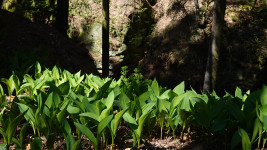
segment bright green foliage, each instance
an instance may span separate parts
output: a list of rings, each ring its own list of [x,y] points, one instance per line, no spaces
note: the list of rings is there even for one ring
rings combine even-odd
[[[57,136],[61,136],[65,138],[65,148],[69,150],[81,149],[80,137],[83,134],[88,138],[95,149],[101,149],[105,147],[105,144],[114,144],[119,126],[123,125],[130,127],[134,147],[141,144],[142,138],[151,137],[152,129],[156,126],[160,126],[161,130],[161,139],[164,129],[172,132],[174,137],[179,133],[183,135],[184,130],[192,125],[198,128],[205,129],[208,134],[214,133],[226,135],[232,135],[231,149],[234,149],[242,146],[243,150],[250,149],[256,142],[259,149],[263,148],[267,139],[267,86],[263,86],[261,90],[250,93],[250,91],[243,93],[241,89],[237,88],[234,96],[227,93],[222,97],[217,96],[215,92],[202,94],[199,94],[192,89],[186,91],[184,82],[180,83],[172,90],[161,87],[155,78],[153,81],[146,79],[136,70],[135,73],[127,77],[127,68],[123,69],[121,78],[117,81],[110,78],[101,79],[100,77],[92,75],[81,75],[81,71],[74,74],[55,66],[52,70],[42,68],[40,64],[36,62],[34,75],[25,74],[22,82],[14,73],[9,79],[0,79],[6,86],[0,85],[0,116],[1,126],[0,131],[5,143],[0,146],[0,148],[8,149],[12,140],[17,149],[23,149],[23,139],[28,131],[32,128],[34,135],[31,139],[30,144],[32,149],[42,149],[42,142],[40,138],[43,134],[47,140],[46,145],[48,149],[52,149]],[[14,137],[15,129],[22,120],[27,123],[22,125],[20,132],[19,139]],[[5,96],[10,96],[10,101],[13,94],[16,96],[11,103]],[[3,87],[7,89],[8,94],[4,93]],[[70,126],[74,124],[75,130]],[[108,139],[112,139],[111,143]]]

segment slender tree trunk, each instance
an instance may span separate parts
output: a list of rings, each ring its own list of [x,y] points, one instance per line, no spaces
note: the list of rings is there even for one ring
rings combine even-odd
[[[199,7],[198,0],[194,0],[195,2],[195,15],[196,17],[195,18],[198,23],[199,19]]]
[[[56,11],[57,9],[56,15],[55,26],[59,32],[63,34],[63,35],[67,35],[68,25],[69,6],[69,0],[57,0],[57,7]]]
[[[217,74],[218,64],[219,58],[219,54],[221,50],[222,44],[222,32],[224,25],[224,18],[226,6],[226,0],[214,0],[213,13],[212,29],[211,46],[208,53],[207,65],[205,74],[203,90],[204,92],[206,91],[211,92],[211,90],[215,89],[216,80]]]
[[[109,74],[109,0],[102,0],[102,11],[103,15],[102,30],[102,75],[103,77],[107,77]]]

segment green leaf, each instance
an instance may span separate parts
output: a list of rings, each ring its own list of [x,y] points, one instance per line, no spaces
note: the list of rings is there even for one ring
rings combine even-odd
[[[257,118],[256,117],[254,124],[253,132],[251,142],[255,142],[254,141],[256,138],[258,134],[262,127],[262,125],[259,119]]]
[[[126,94],[122,91],[119,97],[119,101],[120,105],[122,108],[123,109],[124,109],[128,108],[130,100]]]
[[[41,74],[41,66],[39,62],[36,62],[35,65],[35,76],[36,80],[38,78],[40,78]]]
[[[66,142],[66,146],[67,150],[72,150],[72,148],[75,142],[75,140],[71,134],[69,132],[68,134],[65,141],[66,141],[65,144]]]
[[[242,145],[243,150],[251,150],[251,143],[249,137],[247,133],[244,129],[240,128],[238,130],[239,135],[240,133]]]
[[[66,139],[66,137],[70,132],[71,134],[71,128],[67,120],[65,118],[62,123],[63,132]]]
[[[66,111],[67,113],[67,108],[68,104],[66,105],[64,105],[64,107],[57,115],[57,119],[60,124],[65,117]],[[67,103],[68,103],[68,102],[67,101]]]
[[[174,92],[178,95],[180,95],[184,93],[185,92],[184,89],[185,91],[185,86],[184,81],[182,82],[173,89],[173,93]]]
[[[263,126],[266,132],[267,130],[267,114],[264,114],[263,112],[262,116],[263,122]]]
[[[141,114],[143,115],[138,119],[138,131],[137,132],[139,137],[141,137],[141,133],[146,119],[151,111],[145,114]]]
[[[80,116],[87,117],[97,122],[99,122],[99,116],[97,114],[90,112],[85,112],[87,113],[82,113],[78,115]]]
[[[113,124],[111,127],[113,133],[115,136],[117,128],[120,122],[122,117],[124,114],[128,109],[125,109],[116,114],[113,120],[111,120],[115,122],[111,124]]]
[[[88,102],[84,101],[82,103],[87,111],[90,112],[95,113],[98,117],[100,115],[99,113],[99,109],[95,106],[97,105],[91,104],[87,101]]]
[[[156,96],[159,96],[160,92],[159,94],[159,88],[158,83],[156,79],[154,79],[152,83],[151,87],[153,91]]]
[[[152,108],[157,104],[155,102],[151,102],[149,103],[148,103],[142,107],[142,112],[143,114],[147,114],[148,112],[152,110]]]
[[[50,93],[49,92],[47,99],[45,103],[48,107],[49,108],[54,107],[52,108],[57,108],[61,101],[61,99],[58,93],[53,91]]]
[[[108,97],[103,100],[103,102],[106,106],[107,108],[111,108],[113,106],[114,98],[114,93],[115,92],[111,91],[108,96]]]
[[[165,99],[169,99],[169,94],[171,91],[172,90],[167,90],[157,98],[164,100]]]
[[[80,113],[80,109],[78,107],[74,107],[70,105],[68,105],[67,109],[68,113],[72,114],[76,114]]]
[[[24,140],[26,131],[27,131],[28,125],[30,123],[25,123],[21,129],[20,134],[20,141],[21,145],[23,141]]]
[[[235,97],[239,97],[237,98],[242,99],[243,98],[241,89],[238,87],[237,86],[235,93]]]
[[[137,130],[138,126],[137,122],[136,121],[129,113],[130,112],[126,112],[123,116],[123,118],[126,122],[133,130]]]
[[[14,79],[12,79],[14,87],[16,91],[16,94],[18,94],[20,87],[20,82],[18,77],[16,77],[18,76],[13,73],[12,78]]]
[[[264,84],[261,91],[260,100],[262,105],[263,105],[267,104],[267,86],[265,85]]]
[[[100,136],[102,132],[107,126],[112,119],[113,118],[113,114],[111,115],[110,115],[99,122],[101,123],[98,124],[97,131],[97,137],[101,137]]]
[[[241,135],[239,134],[239,130],[238,130],[233,134],[231,142],[231,149],[234,150],[236,146],[240,143],[241,139]]]
[[[80,140],[79,140],[75,142],[71,150],[80,150],[81,148],[81,144]]]
[[[5,144],[0,144],[0,150],[7,150],[8,146],[7,148],[7,144],[3,143]]]
[[[96,138],[90,129],[89,129],[84,125],[74,122],[74,125],[88,138],[91,142],[95,149],[98,149],[98,142]]]
[[[110,86],[110,85],[112,82],[112,80],[107,81],[101,88],[100,88],[98,93],[97,94],[96,98],[99,99],[103,98],[104,93],[107,91]]]
[[[12,138],[14,135],[18,125],[22,119],[25,114],[26,112],[27,114],[27,109],[26,111],[22,113],[13,120],[10,120],[13,118],[9,117],[8,126],[6,132],[7,141],[7,145],[10,145]]]
[[[60,90],[61,95],[68,95],[70,90],[70,84],[68,80],[67,82],[63,83],[58,86],[59,92]]]
[[[158,108],[159,113],[164,113],[162,112],[168,113],[168,111],[165,106],[164,104],[164,100],[158,100],[157,108]]]
[[[245,116],[243,112],[242,113],[241,108],[238,107],[238,105],[232,102],[227,102],[227,106],[228,110],[233,117],[238,121],[239,121],[240,125],[244,126],[246,125],[245,122]]]
[[[36,136],[34,136],[31,140],[30,144],[30,148],[33,150],[42,150],[42,141],[40,137]]]
[[[35,124],[35,122],[34,113],[32,109],[26,105],[21,103],[17,103],[19,108],[22,113],[26,112],[24,116],[26,120],[30,122],[31,124]]]

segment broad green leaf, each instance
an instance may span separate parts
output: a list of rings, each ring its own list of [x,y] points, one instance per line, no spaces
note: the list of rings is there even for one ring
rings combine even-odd
[[[67,82],[65,82],[59,85],[58,88],[62,95],[68,95],[69,93],[70,88],[70,84],[68,80]]]
[[[160,93],[158,92],[160,92],[159,89],[158,83],[156,79],[154,79],[152,83],[151,87],[153,91],[156,96],[159,96]]]
[[[107,98],[103,99],[103,103],[105,104],[107,108],[111,108],[113,106],[114,98],[114,93],[115,92],[111,91],[108,96]]]
[[[267,114],[262,113],[263,125],[263,126],[266,132],[267,130]]]
[[[113,122],[111,128],[114,135],[116,134],[116,131],[118,126],[120,122],[122,117],[124,114],[128,109],[125,109],[116,114],[113,120],[112,119]]]
[[[48,94],[47,99],[45,103],[50,109],[52,107],[57,108],[61,101],[60,95],[56,92],[52,91],[52,92]]]
[[[65,141],[67,150],[72,150],[72,148],[75,142],[75,140],[71,134],[69,132],[68,134]]]
[[[61,111],[57,114],[57,120],[60,124],[65,117],[65,115],[67,111],[68,104],[63,106],[65,107],[61,109],[63,110],[59,110]]]
[[[254,124],[253,132],[251,142],[255,142],[254,141],[259,133],[259,132],[262,128],[262,124],[258,118],[256,118]]]
[[[84,125],[74,122],[74,125],[88,138],[91,142],[95,149],[98,149],[98,142],[96,138],[90,129],[89,129]]]
[[[238,87],[237,86],[235,93],[235,97],[239,97],[237,98],[242,99],[243,98],[241,89]]]
[[[184,93],[185,91],[185,86],[184,81],[182,82],[173,89],[173,93],[174,92],[178,95],[180,95]]]
[[[74,144],[71,150],[80,150],[81,148],[81,144],[80,140],[77,140]]]
[[[0,150],[7,150],[8,146],[7,148],[7,144],[3,143],[5,144],[0,144]]]
[[[148,116],[150,112],[149,112],[145,114],[141,114],[143,115],[138,119],[138,132],[137,130],[138,134],[138,135],[140,138],[142,130],[146,119]]]
[[[35,65],[35,76],[36,80],[38,78],[40,78],[41,74],[41,66],[39,62],[36,62]]]
[[[149,101],[149,98],[151,94],[149,91],[145,91],[147,92],[142,93],[138,98],[140,102],[141,106],[143,106],[148,99]]]
[[[173,98],[173,100],[171,102],[171,107],[170,105],[171,109],[170,112],[172,113],[174,110],[181,102],[184,97],[185,94],[180,94],[182,95],[179,95]]]
[[[107,126],[112,119],[113,118],[113,114],[111,115],[110,115],[102,120],[100,122],[97,127],[97,137],[101,137],[100,136],[102,132]]]
[[[162,99],[169,99],[169,94],[171,91],[172,90],[167,90],[157,98],[164,100]]]
[[[23,141],[24,140],[26,131],[27,131],[28,125],[30,123],[25,123],[21,129],[20,134],[20,141],[21,145]]]
[[[77,85],[77,84],[74,78],[73,79],[73,75],[72,75],[68,73],[67,72],[67,77],[69,82],[71,86],[72,87],[76,87]]]
[[[20,87],[20,82],[18,77],[16,77],[18,76],[13,73],[12,78],[13,76],[13,81],[12,79],[14,87],[16,91],[16,94],[18,94]]]
[[[8,89],[8,93],[10,97],[11,96],[15,88],[14,83],[11,75],[10,79],[2,78],[1,81],[2,82],[6,84]]]
[[[52,70],[52,75],[54,79],[55,80],[59,79],[60,75],[59,74],[59,70],[57,66],[54,66]]]
[[[267,104],[267,86],[265,85],[264,84],[261,91],[260,100],[262,105],[263,105]]]
[[[62,123],[63,132],[66,139],[66,137],[70,132],[71,134],[71,128],[67,120],[65,118]]]
[[[83,101],[82,103],[84,106],[86,110],[86,111],[94,113],[98,116],[101,115],[99,113],[99,109],[95,106],[97,105],[91,104],[87,101]]]
[[[237,130],[233,135],[231,141],[231,149],[234,150],[237,145],[241,142],[241,135],[239,134],[239,130]]]
[[[123,118],[126,122],[133,130],[137,130],[138,126],[138,125],[135,119],[127,112],[123,115]]]
[[[27,109],[26,111],[22,113],[13,120],[10,119],[13,119],[9,117],[8,126],[6,131],[7,143],[9,145],[10,145],[12,138],[14,135],[17,128],[17,127],[25,114],[26,112],[27,114]]]
[[[34,79],[27,74],[25,75],[24,76],[24,80],[25,82],[30,84],[33,89],[34,85]]]
[[[22,113],[26,112],[24,116],[26,120],[30,122],[31,124],[35,124],[35,122],[34,113],[32,109],[26,105],[21,103],[17,103],[19,108]]]
[[[42,141],[40,137],[36,136],[35,136],[33,137],[32,138],[30,144],[30,148],[33,150],[42,150]]]
[[[152,108],[157,104],[155,102],[151,102],[149,103],[148,103],[142,107],[142,112],[143,114],[147,114],[148,112],[152,110]]]
[[[33,94],[36,94],[37,89],[40,90],[41,90],[41,89],[46,81],[46,79],[38,79],[34,81],[34,83],[33,92],[32,90]]]
[[[99,99],[103,98],[104,93],[105,93],[110,86],[110,85],[112,82],[112,80],[107,81],[103,86],[102,85],[98,92],[96,96],[97,99]]]
[[[245,126],[246,125],[245,122],[245,116],[243,112],[242,113],[241,108],[238,107],[238,105],[232,102],[227,102],[227,106],[228,110],[233,117],[238,121],[239,121],[239,122],[241,126]]]
[[[249,137],[247,133],[244,129],[240,128],[238,130],[239,135],[240,133],[242,145],[243,150],[251,150],[251,143]]]
[[[165,100],[159,100],[158,98],[157,102],[157,106],[159,113],[163,113],[163,112],[167,113],[168,111],[164,105],[163,101]]]
[[[126,94],[122,91],[119,97],[119,101],[120,105],[122,108],[123,109],[124,109],[128,108],[130,100]]]
[[[85,112],[87,113],[82,113],[78,115],[80,116],[87,117],[94,120],[95,121],[99,122],[99,116],[97,114],[90,112]]]
[[[74,107],[70,105],[68,105],[67,109],[68,113],[72,114],[76,114],[80,113],[80,109],[78,107]]]

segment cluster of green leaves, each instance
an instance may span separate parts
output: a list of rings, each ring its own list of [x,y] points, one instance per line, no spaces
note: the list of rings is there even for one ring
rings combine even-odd
[[[22,0],[18,1],[14,0],[9,0],[11,1],[4,1],[3,4],[3,9],[13,12],[15,12],[25,16],[26,17],[35,21],[45,23],[49,23],[54,20],[55,11],[56,7],[56,0],[40,0],[36,1],[32,0],[26,0],[28,1]]]
[[[109,78],[102,79],[97,76],[78,73],[72,74],[55,66],[52,70],[46,69],[42,71],[41,65],[36,62],[34,75],[25,74],[22,81],[14,74],[8,79],[1,79],[2,83],[6,84],[7,90],[7,95],[0,84],[0,119],[1,121],[0,132],[4,139],[4,144],[0,147],[8,149],[12,141],[17,149],[25,147],[24,139],[27,132],[31,130],[33,135],[30,139],[30,144],[33,149],[42,149],[42,141],[40,137],[44,135],[47,140],[46,145],[48,149],[53,149],[53,146],[58,136],[64,137],[65,141],[65,148],[73,150],[82,148],[80,142],[82,135],[86,136],[95,149],[102,149],[110,140],[113,146],[117,133],[118,127],[122,125],[130,127],[131,135],[134,140],[133,146],[140,145],[142,138],[151,137],[152,129],[156,126],[160,126],[162,139],[163,129],[172,131],[174,138],[178,132],[182,135],[184,130],[188,127],[194,125],[205,129],[209,133],[218,133],[226,135],[232,135],[231,147],[234,149],[238,144],[242,145],[243,149],[251,149],[252,144],[257,142],[259,148],[261,141],[264,148],[267,137],[266,135],[267,123],[267,86],[263,86],[261,90],[251,93],[248,91],[243,95],[241,90],[238,87],[234,96],[227,93],[222,97],[217,96],[215,92],[203,94],[199,94],[192,89],[186,91],[184,81],[171,90],[161,87],[155,79],[153,81],[144,79],[142,75],[138,73],[138,68],[133,75],[127,76],[127,67],[123,68],[121,78],[117,81],[113,79]],[[15,132],[17,132],[17,126],[21,126],[19,137],[15,136]]]

